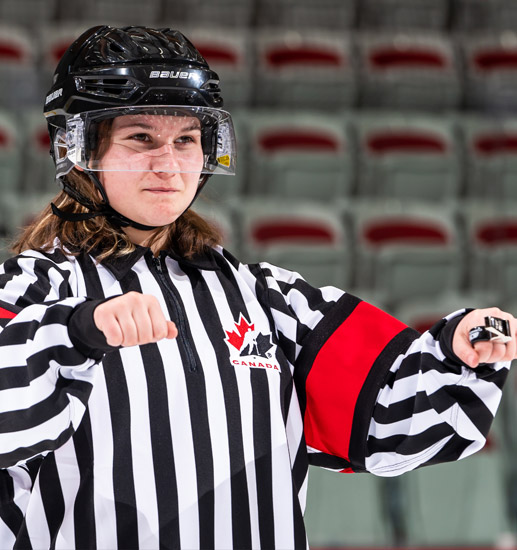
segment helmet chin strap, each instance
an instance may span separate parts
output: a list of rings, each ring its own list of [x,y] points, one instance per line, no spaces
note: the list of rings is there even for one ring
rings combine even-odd
[[[61,177],[60,181],[63,191],[72,198],[90,211],[86,213],[72,213],[66,212],[57,207],[54,203],[50,203],[53,214],[64,220],[74,222],[82,221],[94,218],[100,216],[104,216],[113,224],[123,228],[129,226],[141,231],[151,231],[166,226],[150,226],[138,223],[121,214],[111,207],[105,190],[97,175],[91,171],[85,171],[92,182],[99,191],[103,200],[100,208],[70,185]],[[204,174],[200,181],[195,196],[189,205],[181,215],[183,215],[191,206],[204,186],[210,175]]]

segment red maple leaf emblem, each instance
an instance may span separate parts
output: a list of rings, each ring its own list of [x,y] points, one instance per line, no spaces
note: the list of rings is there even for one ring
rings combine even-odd
[[[230,332],[225,330],[227,337],[227,341],[238,350],[240,350],[243,344],[245,335],[248,331],[254,331],[254,324],[248,323],[241,313],[240,318],[238,325],[236,322],[235,326],[237,330]]]

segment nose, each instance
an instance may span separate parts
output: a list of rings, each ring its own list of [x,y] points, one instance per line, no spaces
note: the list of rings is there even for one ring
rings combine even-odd
[[[153,150],[150,154],[150,166],[152,171],[159,172],[179,172],[179,162],[177,153],[174,149],[173,145],[169,144],[165,144],[160,147]]]

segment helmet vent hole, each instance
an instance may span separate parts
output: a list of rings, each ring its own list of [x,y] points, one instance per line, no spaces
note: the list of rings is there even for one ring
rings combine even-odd
[[[137,83],[130,79],[117,77],[94,77],[90,78],[86,77],[76,77],[76,88],[81,92],[97,96],[123,99],[127,99],[135,92],[138,87]]]

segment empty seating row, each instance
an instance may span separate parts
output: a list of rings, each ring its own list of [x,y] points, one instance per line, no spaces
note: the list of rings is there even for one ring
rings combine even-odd
[[[394,312],[404,304],[411,304],[399,315],[420,330],[444,309],[452,311],[461,307],[460,300],[453,300],[449,297],[466,292],[472,299],[468,305],[515,302],[514,282],[517,276],[517,203],[497,204],[484,201],[471,201],[446,207],[413,202],[358,200],[350,201],[345,207],[329,206],[304,201],[248,200],[232,207],[214,204],[200,197],[193,208],[221,229],[226,247],[247,263],[266,261],[301,273],[311,284],[318,286],[335,285]],[[0,219],[11,218],[19,227],[50,199],[47,195],[29,195],[24,199],[0,201]],[[421,299],[434,300],[436,306],[421,319],[413,314],[419,310],[415,305]]]
[[[269,106],[309,108],[321,110],[356,107],[437,110],[470,108],[507,110],[517,107],[514,91],[517,78],[517,35],[509,30],[502,33],[450,35],[428,31],[380,32],[340,32],[336,31],[263,29],[252,31],[197,26],[182,28],[221,77],[226,105],[230,108],[242,106]],[[90,24],[78,23],[65,25],[43,26],[31,34],[22,27],[0,25],[0,75],[3,85],[0,90],[0,105],[10,108],[30,104],[40,106],[58,60],[65,49]]]
[[[425,113],[350,111],[337,113],[333,115],[311,111],[259,110],[235,110],[234,115],[238,144],[237,174],[233,177],[214,176],[204,193],[217,202],[226,202],[245,197],[270,197],[308,199],[324,202],[346,200],[350,197],[396,198],[446,202],[460,198],[517,199],[517,117],[482,116],[454,113],[431,116]],[[49,155],[50,146],[45,119],[39,110],[29,109],[16,115],[0,109],[0,189],[17,194],[29,189],[33,192],[51,192],[55,190],[53,164]]]
[[[275,25],[300,27],[347,28],[419,28],[444,29],[513,28],[517,19],[517,10],[512,0],[321,0],[317,3],[307,0],[214,0],[210,3],[199,0],[149,0],[143,4],[140,0],[84,0],[79,3],[72,3],[65,0],[3,0],[0,4],[0,20],[31,25],[64,20],[99,20],[112,22],[137,21],[143,24],[160,24],[164,20],[170,19],[180,24],[207,24],[221,26],[261,27]]]
[[[234,178],[215,176],[206,192],[215,200],[226,201],[238,196],[270,196],[303,198],[324,201],[346,199],[351,196],[364,197],[412,198],[434,202],[444,202],[463,197],[508,200],[517,199],[517,117],[451,113],[433,116],[420,112],[403,113],[356,110],[329,115],[312,111],[241,110],[234,113],[238,142],[237,174]]]
[[[298,271],[317,287],[329,284],[357,291],[359,295],[371,295],[386,307],[392,308],[402,301],[419,297],[437,297],[448,292],[475,291],[482,297],[494,295],[506,301],[514,299],[514,281],[517,275],[517,202],[504,204],[484,201],[467,201],[447,207],[414,202],[353,200],[343,207],[321,205],[299,201],[262,200],[247,200],[231,208],[199,200],[195,209],[218,224],[226,238],[227,246],[248,262],[267,261]]]

